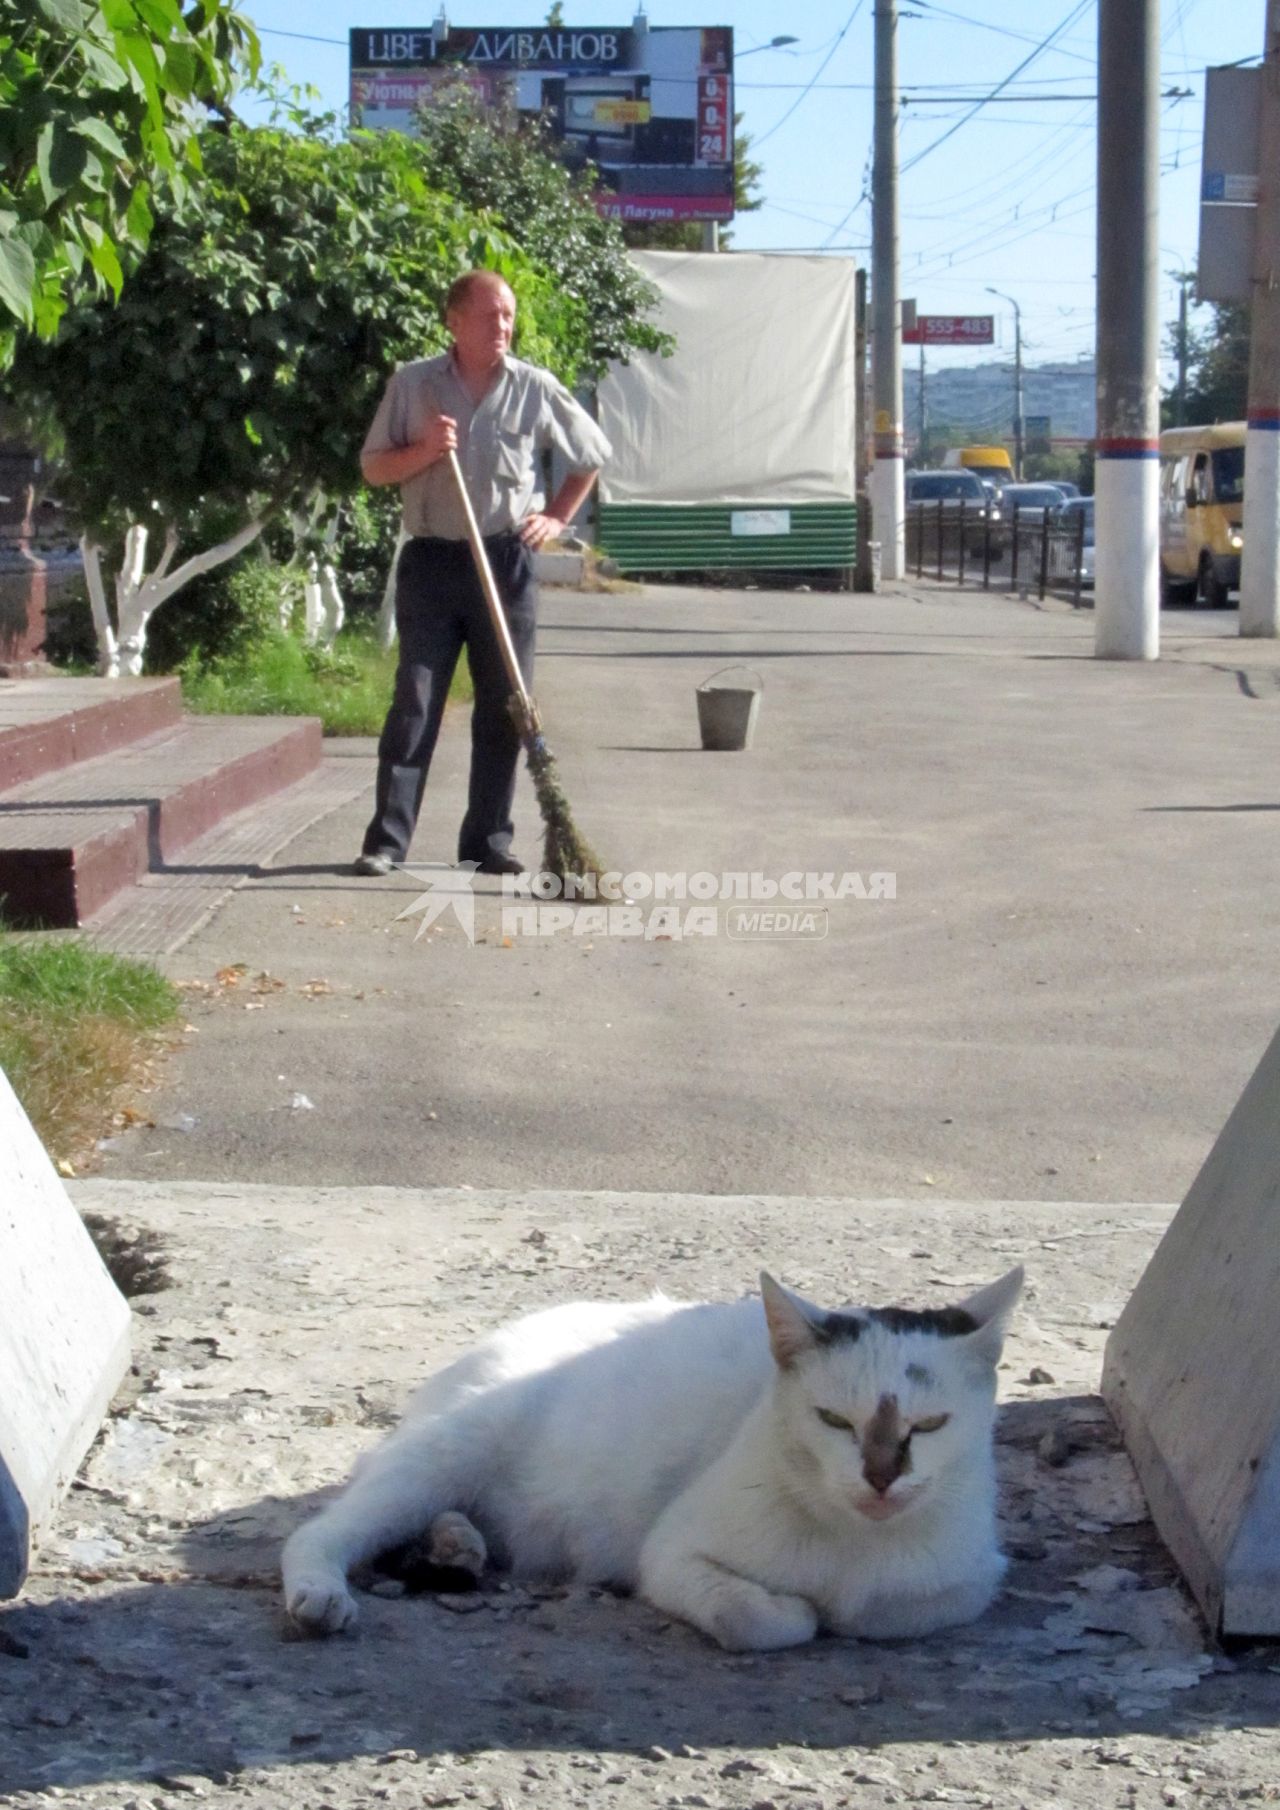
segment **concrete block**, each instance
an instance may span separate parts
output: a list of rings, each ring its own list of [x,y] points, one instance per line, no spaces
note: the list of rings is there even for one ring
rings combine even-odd
[[[1129,1449],[1158,1531],[1181,1568],[1213,1630],[1229,1636],[1280,1636],[1280,1242],[1280,1038],[1276,1034],[1109,1336],[1101,1390]]]
[[[582,585],[585,572],[585,557],[581,551],[558,549],[537,550],[534,557],[535,578],[542,584],[572,588]]]
[[[0,1070],[0,1597],[16,1596],[26,1576],[32,1548],[51,1521],[129,1363],[130,1310],[105,1267],[5,1075]]]

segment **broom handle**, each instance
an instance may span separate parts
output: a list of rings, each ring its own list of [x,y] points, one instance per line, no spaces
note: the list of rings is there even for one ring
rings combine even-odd
[[[533,707],[520,670],[506,619],[493,576],[487,553],[455,451],[449,448],[447,456],[459,498],[463,506],[472,554],[510,684],[527,717],[532,717]]]

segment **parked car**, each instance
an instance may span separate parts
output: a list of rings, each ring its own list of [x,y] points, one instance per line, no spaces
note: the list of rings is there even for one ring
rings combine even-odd
[[[961,469],[909,471],[905,478],[905,496],[908,509],[915,505],[923,505],[927,521],[941,507],[944,520],[964,512],[966,546],[970,553],[981,555],[988,520],[994,526],[1000,521],[1000,507],[992,502],[986,485],[974,472]]]
[[[1073,482],[1059,479],[1051,480],[1055,488],[1061,490],[1068,500],[1081,498],[1083,494],[1079,486]]]
[[[1003,492],[1004,517],[1011,520],[1016,508],[1020,523],[1041,523],[1047,510],[1052,515],[1067,501],[1066,494],[1056,483],[1041,482],[1037,483],[1018,483],[1005,485]]]
[[[1095,524],[1095,502],[1093,497],[1080,496],[1067,499],[1057,517],[1057,524],[1066,531],[1068,546],[1074,549],[1076,535],[1079,531],[1079,523],[1082,517],[1084,524],[1081,546],[1081,587],[1092,589],[1094,584]]]

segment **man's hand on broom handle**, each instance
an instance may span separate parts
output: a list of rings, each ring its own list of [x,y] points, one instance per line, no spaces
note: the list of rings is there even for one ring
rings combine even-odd
[[[361,463],[362,474],[366,482],[372,485],[401,484],[411,479],[443,458],[457,447],[457,422],[452,418],[439,413],[430,417],[419,440],[404,446],[362,454]]]

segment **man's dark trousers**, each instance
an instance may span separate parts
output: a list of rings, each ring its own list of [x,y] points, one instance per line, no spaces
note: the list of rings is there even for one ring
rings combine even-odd
[[[404,859],[412,839],[453,673],[465,644],[474,688],[469,801],[458,842],[458,860],[481,862],[511,852],[512,810],[520,741],[507,707],[511,691],[468,542],[414,537],[402,549],[397,575],[396,616],[400,653],[393,700],[380,738],[375,812],[364,838],[363,852]],[[537,597],[530,551],[515,533],[486,537],[486,548],[526,687],[532,679]]]

